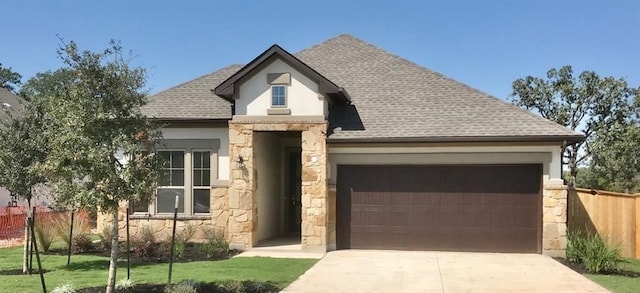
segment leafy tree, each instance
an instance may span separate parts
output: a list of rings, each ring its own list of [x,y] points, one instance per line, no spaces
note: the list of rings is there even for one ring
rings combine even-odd
[[[44,130],[45,125],[44,116],[44,108],[38,99],[30,103],[26,103],[21,111],[9,110],[0,122],[0,186],[4,187],[14,195],[27,202],[27,223],[30,216],[31,205],[35,190],[46,182],[46,178],[33,168],[44,161],[48,151],[48,145]],[[30,244],[27,240],[24,247],[23,272],[27,274],[27,249]],[[31,241],[28,225],[26,225],[25,238]]]
[[[62,95],[71,85],[76,74],[69,68],[62,68],[55,71],[49,71],[38,73],[23,84],[18,94],[28,101],[35,97],[41,97],[43,98]]]
[[[111,256],[106,292],[113,292],[115,288],[117,262],[119,251],[118,238],[118,214],[119,204],[126,200],[147,201],[152,196],[159,174],[159,163],[152,149],[159,138],[158,126],[141,114],[140,107],[146,103],[146,96],[141,90],[145,81],[145,71],[140,68],[132,68],[122,55],[122,49],[118,43],[111,41],[109,48],[100,53],[79,50],[74,42],[65,45],[58,51],[63,61],[75,75],[67,90],[52,97],[48,102],[47,120],[53,123],[47,128],[51,149],[46,162],[39,167],[50,179],[55,189],[55,196],[58,203],[86,209],[96,209],[113,216]]]
[[[609,129],[597,132],[597,137],[591,147],[592,151],[592,158],[590,164],[590,170],[598,179],[604,189],[613,191],[630,193],[635,192],[640,192],[640,125],[632,121],[629,123],[620,123],[615,125]]]
[[[563,157],[563,163],[568,164],[570,176],[570,184],[573,184],[576,177],[579,165],[586,162],[592,153],[590,145],[594,142],[596,131],[605,131],[624,121],[628,117],[633,96],[637,95],[637,91],[629,87],[625,80],[612,77],[601,77],[593,71],[585,71],[574,77],[572,66],[565,66],[559,69],[552,68],[547,73],[546,79],[530,76],[513,81],[512,102],[516,105],[535,112],[545,118],[574,130],[582,132],[585,136],[585,140],[566,147]]]
[[[4,68],[0,62],[0,87],[4,88],[10,91],[14,91],[19,84],[20,86],[22,76],[19,74],[13,71],[11,67],[7,68]]]

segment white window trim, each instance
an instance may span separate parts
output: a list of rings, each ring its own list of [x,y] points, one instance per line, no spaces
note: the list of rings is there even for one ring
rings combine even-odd
[[[270,102],[271,108],[287,108],[288,102],[288,89],[286,84],[273,84],[272,86],[271,84],[271,89]],[[282,105],[274,105],[273,102],[273,88],[275,87],[283,87],[284,89],[284,104]]]
[[[211,193],[211,185],[214,180],[213,168],[218,166],[213,166],[214,153],[212,149],[203,149],[197,148],[199,149],[191,149],[189,152],[191,158],[190,178],[190,193],[192,193],[194,189],[207,189]],[[193,152],[209,152],[209,186],[195,186],[193,180],[194,165],[193,162]],[[191,215],[211,215],[211,208],[213,204],[210,197],[209,207],[210,213],[197,213],[193,210],[193,206],[194,202],[192,201],[190,206],[192,211]],[[190,198],[193,199],[193,194]],[[186,182],[186,177],[185,180]]]
[[[150,203],[149,211],[154,211],[150,214],[157,215],[168,215],[173,213],[171,212],[157,212],[157,189],[184,189],[184,198],[183,203],[184,207],[183,212],[177,213],[180,215],[190,215],[189,211],[187,207],[188,202],[190,202],[189,197],[191,196],[191,192],[188,190],[188,186],[184,184],[186,182],[191,182],[186,179],[188,176],[190,181],[190,174],[187,174],[189,169],[190,165],[187,161],[191,157],[189,149],[172,148],[168,148],[164,149],[156,149],[155,152],[168,152],[179,151],[184,152],[183,174],[183,187],[173,186],[158,186],[154,191],[154,196]]]

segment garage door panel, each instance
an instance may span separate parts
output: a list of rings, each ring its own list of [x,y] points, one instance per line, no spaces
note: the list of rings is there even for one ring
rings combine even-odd
[[[338,249],[345,248],[480,251],[503,252],[540,252],[541,206],[541,165],[482,165],[476,166],[338,166],[337,234]]]

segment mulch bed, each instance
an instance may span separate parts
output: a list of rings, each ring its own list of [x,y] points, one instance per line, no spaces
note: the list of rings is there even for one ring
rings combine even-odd
[[[560,263],[581,274],[585,274],[589,273],[583,264],[571,262],[566,259],[562,258],[553,258]],[[635,272],[631,271],[621,270],[616,270],[618,271],[603,272],[598,274],[607,275],[616,275],[634,278],[640,278],[640,273]]]
[[[118,291],[121,292],[141,293],[164,292],[166,285],[162,284],[138,284],[132,289],[124,291]],[[215,283],[207,283],[205,284],[199,284],[197,288],[197,292],[218,293],[238,292],[234,290],[232,291],[221,287]],[[245,285],[244,292],[249,293],[271,293],[280,292],[281,289],[274,285],[269,283],[262,283],[263,286],[259,288],[254,288]],[[75,292],[79,293],[101,293],[105,291],[105,286],[98,287],[93,287],[80,289]]]
[[[209,256],[201,249],[200,244],[190,243],[186,245],[184,253],[179,256],[174,255],[173,263],[179,263],[199,261],[204,261],[208,260],[212,261],[228,259],[240,253],[236,250],[222,251],[211,256]],[[132,263],[168,263],[170,258],[170,249],[168,245],[160,243],[153,246],[158,248],[144,255],[135,252],[135,247],[131,246],[130,259]],[[110,257],[110,250],[98,247],[92,250],[76,253],[72,253],[72,255],[92,255],[97,256]],[[68,255],[68,249],[54,249],[42,254],[59,255]],[[120,259],[126,259],[126,250],[124,245],[122,245],[119,255]]]

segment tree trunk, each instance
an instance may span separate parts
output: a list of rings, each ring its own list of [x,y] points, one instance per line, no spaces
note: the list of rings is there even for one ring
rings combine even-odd
[[[576,146],[571,146],[570,148],[568,165],[570,177],[568,181],[568,185],[571,187],[575,187],[576,185],[578,169],[577,162],[578,150],[574,147]]]
[[[28,272],[28,257],[29,253],[28,253],[30,241],[29,243],[30,236],[29,223],[29,219],[28,214],[25,214],[25,220],[24,239],[23,260],[23,274],[27,274]]]
[[[27,208],[25,212],[25,230],[24,239],[23,262],[23,274],[25,274],[29,273],[29,262],[28,264],[29,256],[29,250],[30,244],[32,240],[31,238],[29,218],[30,218],[31,208],[31,203],[30,199],[26,199]]]
[[[119,228],[118,221],[118,206],[113,208],[112,231],[111,256],[110,262],[108,278],[107,282],[106,293],[111,293],[115,292],[116,275],[117,267],[117,263],[119,251],[119,239],[118,232]]]

